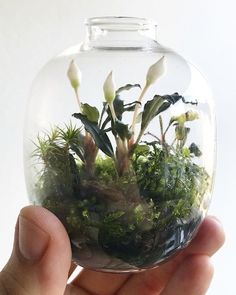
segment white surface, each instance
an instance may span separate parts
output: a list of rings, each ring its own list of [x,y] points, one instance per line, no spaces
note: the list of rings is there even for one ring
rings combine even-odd
[[[157,20],[159,27],[159,41],[173,48],[197,65],[208,79],[214,92],[217,110],[218,128],[218,161],[215,191],[210,213],[218,216],[223,222],[227,235],[227,242],[223,249],[215,256],[214,261],[216,270],[214,280],[207,295],[234,295],[234,271],[236,239],[235,234],[235,216],[236,200],[234,179],[236,163],[234,154],[235,146],[235,123],[236,95],[236,61],[235,56],[236,44],[234,31],[236,27],[236,19],[235,15],[236,5],[233,0],[180,0],[176,1],[166,0],[141,1],[133,0],[101,0],[97,1],[79,0],[42,0],[38,1],[22,0],[0,0],[0,137],[0,225],[0,268],[4,265],[10,255],[15,221],[20,208],[27,203],[26,193],[24,184],[22,158],[22,136],[24,112],[27,97],[32,80],[42,65],[59,52],[83,39],[83,20],[87,17],[103,15],[121,15],[149,17]]]

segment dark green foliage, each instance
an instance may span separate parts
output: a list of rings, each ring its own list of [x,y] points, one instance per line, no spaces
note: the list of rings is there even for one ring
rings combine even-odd
[[[90,104],[84,103],[85,104],[81,104],[83,116],[84,114],[88,119],[89,120],[93,122],[98,123],[99,117],[99,112],[96,107],[92,106],[88,105]]]
[[[115,99],[113,102],[116,118],[112,117],[108,105],[104,103],[101,116],[96,108],[87,104],[82,104],[82,113],[74,113],[74,117],[80,120],[86,132],[82,133],[81,128],[73,127],[71,123],[63,128],[55,128],[49,133],[38,137],[37,148],[34,153],[41,165],[36,187],[37,201],[57,215],[68,231],[74,248],[78,248],[79,261],[84,252],[104,253],[121,260],[136,267],[146,267],[171,255],[177,248],[181,248],[190,240],[201,220],[200,208],[204,197],[211,185],[211,180],[204,168],[194,163],[194,159],[201,156],[201,152],[198,146],[194,143],[186,147],[190,127],[185,126],[185,122],[179,122],[176,117],[171,121],[164,132],[163,120],[159,115],[179,101],[196,104],[191,102],[187,102],[177,93],[162,96],[156,95],[145,104],[140,116],[141,127],[136,142],[132,137],[130,126],[122,121],[124,113],[133,111],[137,102],[125,103],[120,97],[120,92],[141,86],[128,84],[117,90]],[[149,133],[156,140],[151,142],[140,141],[151,121],[159,118],[160,130],[160,137]],[[172,145],[168,143],[165,136],[169,128],[173,128],[175,132]],[[115,138],[116,148],[115,153],[109,135]],[[105,154],[100,155],[99,150]]]
[[[148,101],[145,105],[144,108],[142,116],[141,131],[142,132],[146,129],[151,121],[159,114],[167,109],[173,104],[174,104],[180,100],[184,98],[177,93],[172,94],[174,95],[167,95],[161,96],[159,95],[155,95],[153,99]]]
[[[164,152],[157,144],[153,146],[153,150],[149,152],[147,156],[143,157],[144,156],[135,157],[134,167],[137,177],[137,181],[139,185],[141,193],[146,198],[155,200],[159,204],[165,203],[170,201],[169,205],[172,207],[171,202],[174,200],[173,206],[174,214],[179,217],[185,217],[189,215],[193,207],[199,205],[204,194],[209,187],[210,181],[209,177],[204,169],[193,163],[190,154],[185,149],[184,154],[180,153],[176,155]],[[177,204],[175,200],[178,200]]]
[[[113,102],[113,104],[116,116],[119,121],[122,121],[123,114],[126,112],[130,112],[134,111],[135,106],[137,102],[133,102],[126,104],[125,104],[124,100],[121,99],[120,94],[122,92],[125,90],[130,90],[134,88],[141,88],[139,84],[128,84],[124,86],[119,88],[116,92],[116,96]],[[103,113],[107,112],[107,116],[102,125],[101,129],[103,129],[104,130],[108,123],[112,121],[111,113],[109,108],[108,107],[106,102],[105,101],[103,108]],[[116,135],[116,132],[113,133]]]
[[[121,93],[122,91],[129,90],[136,87],[137,89],[137,87],[141,89],[141,88],[140,84],[127,84],[127,85],[120,87],[116,92],[117,95]]]
[[[191,144],[189,148],[190,153],[194,154],[196,157],[200,157],[202,154],[202,153],[199,148],[195,143],[191,143]]]
[[[91,121],[84,115],[79,113],[76,113],[72,115],[74,116],[74,117],[81,120],[81,121],[84,125],[86,131],[90,133],[94,140],[98,148],[99,148],[107,155],[111,157],[113,157],[114,154],[112,146],[108,136],[107,135],[103,130],[98,127],[98,124],[95,123]]]
[[[128,124],[125,124],[118,120],[116,120],[113,126],[114,130],[113,132],[116,132],[118,135],[122,140],[131,138],[131,133],[130,133]]]
[[[154,117],[155,117],[160,113],[160,109],[162,106],[164,102],[164,100],[161,96],[157,95],[155,95],[153,99],[148,101],[145,105],[144,108],[142,116],[141,129],[142,133],[145,130]]]

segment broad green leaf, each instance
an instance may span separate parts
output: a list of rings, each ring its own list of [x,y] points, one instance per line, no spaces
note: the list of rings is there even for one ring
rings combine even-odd
[[[118,94],[115,98],[115,100],[113,102],[114,109],[117,117],[120,121],[122,118],[122,116],[125,110],[124,105],[124,100],[121,100],[119,95]],[[108,111],[110,112],[110,110]],[[108,114],[110,115],[110,113]]]
[[[164,102],[161,107],[160,106],[159,113],[160,113],[168,109],[171,105],[171,103],[167,101],[164,101]]]
[[[165,101],[162,105],[159,110],[160,113],[164,111],[169,108],[169,107],[177,102],[181,99],[184,103],[190,103],[185,101],[183,96],[179,95],[177,92],[171,95],[166,95],[162,96]]]
[[[104,130],[107,125],[111,120],[110,114],[108,117],[107,115],[107,117],[104,121],[101,127],[102,130]]]
[[[124,112],[127,112],[134,111],[136,103],[136,101],[132,102],[133,103],[124,104],[124,100],[121,100],[119,95],[117,95],[113,103],[116,115],[119,120],[122,120],[122,116]]]
[[[91,121],[84,115],[80,113],[76,113],[72,115],[75,116],[73,117],[80,119],[84,126],[86,131],[90,133],[94,140],[98,148],[102,150],[107,156],[113,157],[114,154],[112,146],[109,138],[105,132],[99,128],[97,123]]]
[[[123,141],[126,137],[126,139],[130,139],[131,138],[131,134],[129,130],[128,124],[125,124],[118,120],[114,123],[113,129],[114,127],[115,131]]]
[[[161,96],[159,95],[155,95],[153,99],[149,101],[145,104],[143,113],[142,117],[141,130],[144,131],[152,120],[155,117],[162,112],[168,109],[171,105],[177,103],[181,98],[184,103],[184,98],[177,93],[175,93],[171,95],[165,95]]]
[[[126,104],[125,107],[124,111],[130,111],[128,112],[133,111],[134,111],[136,104],[136,102],[132,102],[131,104]]]
[[[155,95],[153,99],[148,101],[145,105],[144,108],[142,116],[141,129],[143,131],[145,130],[154,117],[155,117],[160,113],[160,109],[164,102],[163,96]]]
[[[85,103],[83,104],[83,103],[81,104],[83,116],[84,114],[90,121],[95,122],[97,123],[99,118],[99,112],[97,108],[93,106],[88,105],[90,104]]]
[[[171,95],[163,95],[163,99],[170,103],[170,104],[174,104],[180,100],[181,98],[184,103],[189,103],[185,101],[183,96],[180,95],[176,92]]]
[[[162,105],[159,110],[159,114],[160,113],[164,111],[170,107],[172,103],[173,104],[176,104],[174,103],[178,102],[181,98],[184,103],[185,103],[184,98],[181,96],[176,92],[177,93],[175,93],[171,95],[165,95],[161,97],[163,98],[165,102]]]
[[[141,89],[141,88],[140,84],[126,84],[126,85],[119,88],[116,92],[116,94],[118,94],[122,92],[122,91],[129,90],[133,88],[137,87]]]

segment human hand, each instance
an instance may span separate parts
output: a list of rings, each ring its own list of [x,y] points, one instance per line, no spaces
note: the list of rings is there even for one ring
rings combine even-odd
[[[204,295],[209,287],[213,273],[213,267],[210,261],[210,257],[223,245],[225,239],[223,230],[219,222],[214,217],[207,217],[201,226],[197,235],[190,245],[178,254],[175,258],[157,268],[134,274],[120,274],[102,273],[84,269],[80,273],[71,284],[67,284],[68,278],[75,267],[71,262],[71,250],[68,236],[61,222],[49,211],[40,207],[30,206],[21,210],[16,226],[14,246],[12,254],[9,261],[0,274],[0,295],[8,295],[77,295],[179,295]]]

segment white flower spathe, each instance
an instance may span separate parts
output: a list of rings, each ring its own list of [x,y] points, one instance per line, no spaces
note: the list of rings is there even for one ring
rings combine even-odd
[[[150,67],[147,73],[146,78],[146,85],[150,86],[150,85],[155,83],[157,79],[165,73],[165,58],[163,55],[158,61],[151,66]]]
[[[81,72],[79,68],[75,62],[76,61],[72,60],[69,66],[68,70],[67,75],[71,83],[71,84],[74,89],[78,89],[80,87],[81,81]]]
[[[111,104],[113,101],[116,95],[116,89],[115,84],[113,79],[113,75],[112,70],[107,77],[105,81],[103,86],[104,96],[108,104]]]

